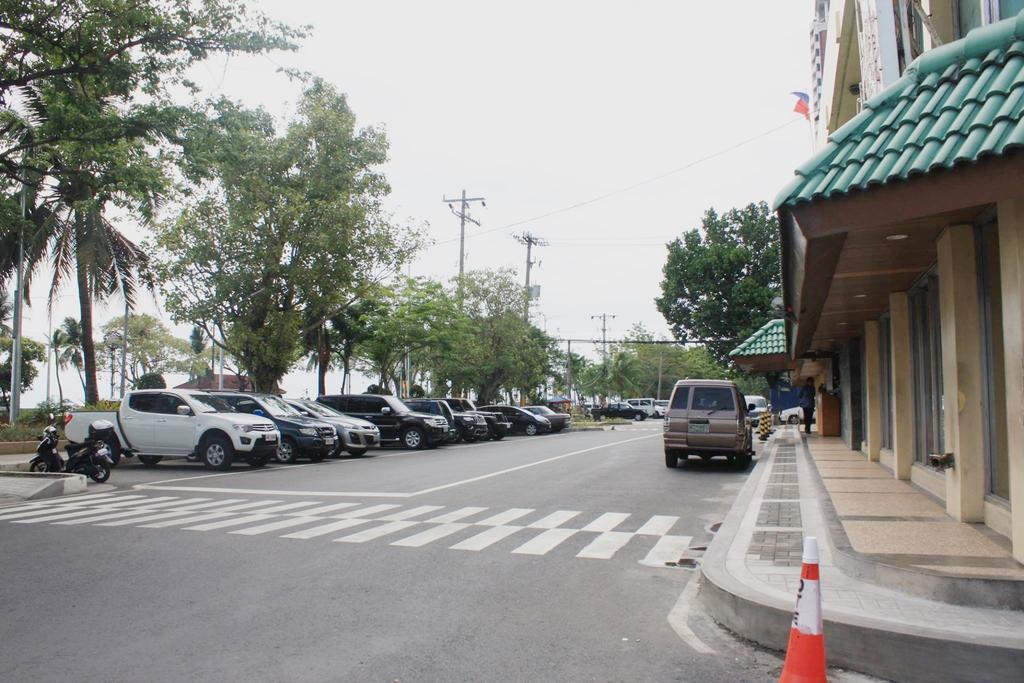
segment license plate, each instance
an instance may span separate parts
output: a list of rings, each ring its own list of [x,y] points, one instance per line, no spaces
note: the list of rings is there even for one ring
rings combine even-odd
[[[694,423],[690,422],[688,426],[689,433],[701,434],[705,434],[709,433],[709,429],[710,425],[707,423]]]
[[[335,443],[335,439],[332,437],[328,437],[324,439],[326,445],[332,445]]]
[[[276,442],[277,438],[275,434],[266,434],[265,433],[264,438],[267,442]]]

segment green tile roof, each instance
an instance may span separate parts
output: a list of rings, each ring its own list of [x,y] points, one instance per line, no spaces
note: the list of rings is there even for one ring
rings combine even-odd
[[[898,81],[866,103],[863,111],[831,135],[826,146],[796,170],[797,177],[776,197],[775,208],[845,195],[853,191],[867,189],[1004,154],[1024,144],[1024,11],[1019,16],[975,29],[962,39],[933,49],[917,58]]]
[[[783,319],[773,319],[764,325],[736,348],[729,352],[730,357],[739,357],[787,354],[785,323]]]

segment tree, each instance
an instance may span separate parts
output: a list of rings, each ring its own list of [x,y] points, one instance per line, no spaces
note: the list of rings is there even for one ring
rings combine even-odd
[[[724,364],[728,362],[728,352],[758,328],[771,314],[771,300],[781,293],[781,267],[777,219],[766,203],[762,202],[739,209],[733,209],[720,216],[711,208],[703,216],[701,228],[688,231],[668,245],[667,261],[663,269],[662,294],[655,302],[678,340],[683,342],[703,340],[714,357]]]
[[[13,317],[13,301],[5,288],[0,287],[0,336],[9,336],[13,333],[10,324]]]
[[[38,369],[34,363],[45,361],[46,351],[43,344],[27,338],[22,338],[21,363],[21,390],[25,391],[30,388],[38,375]],[[0,337],[0,352],[4,353],[6,358],[0,366],[0,400],[5,406],[9,406],[8,397],[11,391],[13,359],[13,339],[9,337]]]
[[[128,330],[126,354],[126,377],[133,387],[140,388],[139,383],[144,376],[168,373],[193,373],[197,362],[202,363],[201,356],[194,354],[189,342],[176,337],[156,318],[147,314],[131,314],[128,318]],[[120,345],[124,322],[123,318],[119,317],[106,322],[102,328],[103,338],[115,338]],[[106,371],[120,371],[120,357],[118,353],[114,359],[114,368],[109,367],[109,359],[101,357],[99,367]]]
[[[134,386],[137,389],[162,389],[166,388],[166,382],[162,374],[158,373],[149,373],[142,375],[135,381]]]
[[[358,129],[344,96],[317,79],[303,93],[296,118],[280,136],[271,116],[263,110],[247,110],[224,99],[211,105],[208,122],[191,130],[187,139],[185,173],[203,187],[176,218],[157,229],[158,271],[173,319],[202,327],[209,337],[239,361],[259,390],[270,390],[302,355],[302,343],[309,333],[363,297],[417,250],[421,241],[417,230],[398,230],[381,210],[381,201],[390,188],[375,168],[386,160],[387,142],[383,133],[372,128]]]
[[[78,374],[83,390],[83,397],[85,393],[85,381],[82,371],[84,364],[84,360],[82,352],[82,343],[81,326],[76,319],[67,316],[55,332],[60,334],[60,345],[54,347],[54,351],[58,369],[67,367],[69,365],[73,366]]]

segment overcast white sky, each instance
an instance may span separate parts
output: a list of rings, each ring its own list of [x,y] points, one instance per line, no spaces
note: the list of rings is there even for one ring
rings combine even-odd
[[[194,75],[209,95],[223,94],[283,117],[291,112],[301,86],[276,73],[278,65],[313,71],[345,92],[361,123],[385,126],[392,146],[386,173],[394,189],[389,204],[396,216],[427,223],[437,243],[412,264],[412,274],[447,279],[458,272],[458,222],[441,199],[464,190],[487,199],[487,208],[473,207],[472,214],[484,224],[467,230],[467,269],[513,266],[522,276],[526,251],[510,235],[526,228],[551,243],[537,251],[533,280],[543,287],[535,321],[555,336],[599,337],[601,324],[590,315],[612,313],[608,334],[615,339],[637,321],[661,335],[668,331],[652,300],[658,295],[666,242],[696,226],[708,206],[721,210],[772,198],[811,151],[808,125],[793,110],[792,90],[807,90],[810,70],[809,33],[812,5],[809,0],[698,2],[676,0],[511,2],[254,0],[253,5],[285,23],[312,25],[313,33],[296,52],[257,57],[218,57],[197,68]],[[512,228],[503,226],[555,211],[672,171],[791,122],[752,143],[662,179],[588,205]],[[26,316],[26,334],[41,341],[46,335],[45,287],[37,286]],[[315,393],[315,375],[293,371],[283,383],[288,395]],[[53,320],[78,314],[74,286],[65,287]],[[46,396],[43,372],[22,403],[32,407]],[[70,369],[61,376],[70,399],[82,400],[76,374]],[[97,325],[120,313],[121,303],[97,309]],[[141,307],[171,322],[150,298]],[[147,235],[140,227],[125,223],[124,230],[138,239]],[[101,396],[109,393],[109,377],[100,376]],[[330,391],[339,389],[340,375],[330,376]],[[174,329],[186,337],[188,326]]]

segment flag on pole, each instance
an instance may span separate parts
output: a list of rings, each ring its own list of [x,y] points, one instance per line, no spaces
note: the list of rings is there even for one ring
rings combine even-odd
[[[809,97],[807,93],[797,91],[790,93],[798,98],[793,110],[795,112],[803,115],[809,121]]]

